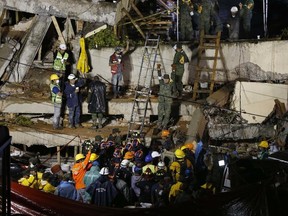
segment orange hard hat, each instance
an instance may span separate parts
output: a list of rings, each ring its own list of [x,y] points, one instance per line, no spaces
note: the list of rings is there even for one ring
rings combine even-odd
[[[169,130],[162,130],[161,135],[163,137],[169,136],[170,134]]]
[[[130,151],[126,152],[123,158],[126,159],[132,159],[134,157],[134,153]]]

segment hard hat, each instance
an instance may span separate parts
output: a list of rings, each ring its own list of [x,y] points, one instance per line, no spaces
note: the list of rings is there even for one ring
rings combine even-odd
[[[169,74],[164,74],[163,79],[170,79]]]
[[[134,156],[133,152],[127,151],[129,152],[126,152],[123,158],[126,159],[132,159]]]
[[[155,151],[154,150],[151,154],[152,159],[153,158],[160,157],[161,155],[159,152]]]
[[[177,159],[178,158],[184,158],[185,157],[185,153],[180,149],[177,149],[174,153]]]
[[[123,161],[122,159],[120,166],[125,168],[129,166],[127,165],[131,162],[129,160],[125,159]]]
[[[233,6],[230,11],[233,13],[234,13],[238,12],[238,8],[235,6]]]
[[[59,76],[57,74],[53,74],[50,76],[50,80],[59,80]]]
[[[113,157],[117,158],[121,158],[122,157],[122,153],[120,148],[117,148],[114,150]]]
[[[183,151],[184,149],[188,149],[189,148],[185,145],[183,145],[183,147],[182,145],[180,149]]]
[[[85,158],[85,157],[81,152],[79,155],[78,153],[75,157],[75,161],[77,161]]]
[[[159,169],[165,169],[165,163],[163,161],[159,161],[161,162],[158,162],[157,167]]]
[[[191,142],[193,143],[186,143],[185,145],[189,150],[193,150],[195,146],[194,147],[194,142],[196,141]],[[182,148],[182,150],[183,150],[183,149]]]
[[[60,44],[59,47],[61,50],[66,50],[67,48],[66,44]]]
[[[169,136],[170,134],[169,130],[162,130],[161,135],[163,137]]]
[[[105,167],[101,168],[101,169],[99,173],[101,175],[108,175],[109,174],[109,170],[108,167]]]
[[[68,77],[68,80],[76,79],[76,76],[74,74],[70,74]]]
[[[268,142],[266,141],[261,141],[259,145],[257,146],[264,148],[268,148],[269,146]]]
[[[146,154],[145,161],[147,163],[148,163],[152,161],[153,159],[149,153],[147,156]]]
[[[90,157],[90,161],[94,161],[98,159],[99,157],[100,156],[95,153],[92,153]]]

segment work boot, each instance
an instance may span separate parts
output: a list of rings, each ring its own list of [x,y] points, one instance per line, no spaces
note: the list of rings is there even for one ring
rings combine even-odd
[[[75,129],[75,126],[71,124],[70,125],[69,123],[68,128]]]

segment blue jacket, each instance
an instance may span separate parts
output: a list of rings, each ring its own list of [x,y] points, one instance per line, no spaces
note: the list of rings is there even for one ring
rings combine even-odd
[[[73,87],[69,82],[69,81],[65,83],[65,87],[64,92],[66,97],[66,101],[68,108],[76,107],[77,106],[81,105],[81,96],[79,92],[75,93],[76,87],[82,87],[84,85],[85,81],[83,79],[79,79],[75,84]]]
[[[78,200],[79,199],[77,190],[76,189],[73,183],[66,181],[61,181],[59,185],[57,187],[54,193],[56,195],[70,199],[74,200]]]

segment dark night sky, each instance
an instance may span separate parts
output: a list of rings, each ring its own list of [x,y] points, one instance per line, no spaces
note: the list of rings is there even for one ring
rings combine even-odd
[[[268,0],[268,37],[271,38],[281,35],[281,30],[288,27],[288,0]],[[251,24],[252,26],[252,37],[256,37],[258,35],[264,36],[263,19],[263,0],[254,0],[255,6],[254,6],[252,22]],[[223,23],[227,19],[225,18],[229,15],[231,6],[237,6],[241,0],[218,0],[220,7],[220,17]],[[243,4],[244,0],[242,0]]]

